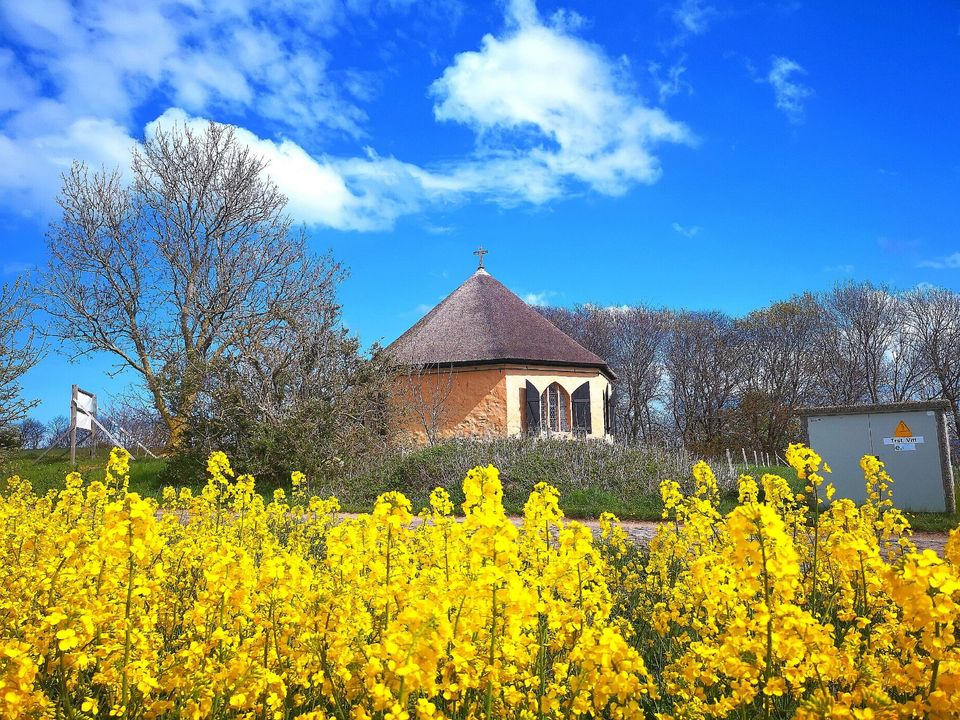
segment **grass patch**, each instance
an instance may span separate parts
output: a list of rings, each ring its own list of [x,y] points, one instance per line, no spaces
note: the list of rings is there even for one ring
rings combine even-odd
[[[63,490],[65,476],[74,469],[82,474],[86,482],[101,481],[105,480],[105,467],[111,448],[98,448],[96,455],[92,458],[89,449],[78,449],[76,468],[70,468],[69,449],[54,449],[41,459],[43,451],[23,450],[12,455],[2,469],[3,478],[15,475],[30,481],[35,492],[40,496],[50,490]],[[168,462],[164,459],[156,459],[148,457],[137,457],[130,462],[130,491],[138,493],[142,496],[159,498],[164,484],[159,477]],[[202,487],[202,483],[195,483],[196,488]]]
[[[948,513],[904,512],[911,526],[915,531],[939,533],[947,533],[960,525],[960,513],[946,514]]]
[[[797,476],[796,472],[792,467],[784,465],[785,466],[748,466],[739,470],[744,474],[751,475],[757,482],[760,486],[760,480],[764,474],[772,474],[782,476],[789,484],[795,493],[803,489],[804,483]]]
[[[530,493],[538,482],[549,482],[560,490],[560,507],[568,518],[594,519],[607,510],[623,520],[661,520],[662,506],[657,488],[663,479],[675,479],[689,492],[689,470],[679,471],[679,460],[661,451],[593,443],[573,443],[563,440],[510,439],[489,441],[453,441],[407,453],[393,452],[345,467],[342,473],[313,483],[313,493],[337,496],[345,512],[369,512],[379,494],[390,489],[402,492],[410,499],[415,512],[429,505],[429,493],[437,486],[446,488],[458,510],[463,501],[462,478],[472,466],[493,464],[500,469],[504,490],[504,506],[509,514],[520,515]],[[29,480],[37,494],[63,489],[65,476],[71,471],[68,449],[55,449],[41,459],[42,451],[23,450],[14,454],[3,468],[2,477],[17,475]],[[130,491],[158,499],[164,486],[170,483],[172,468],[167,460],[139,456],[131,461]],[[960,525],[960,513],[906,513],[913,529],[923,532],[948,532]],[[94,458],[88,449],[78,450],[77,469],[87,481],[103,480],[109,448],[99,448]],[[734,466],[734,475],[749,474],[758,481],[766,472],[783,476],[797,493],[804,485],[789,466]],[[725,463],[714,463],[714,470],[722,474],[720,511],[725,514],[737,505],[736,486]],[[187,473],[174,485],[199,491],[206,482],[202,476]],[[259,491],[269,496],[270,488],[261,486]]]
[[[948,532],[960,526],[960,512],[949,513],[915,513],[907,512],[907,517],[914,530],[925,532]],[[953,471],[955,480],[954,493],[960,503],[960,468],[954,466]],[[896,482],[894,482],[894,498],[896,498]]]
[[[662,505],[659,497],[648,494],[641,494],[631,498],[615,495],[609,492],[590,489],[574,489],[560,497],[559,505],[567,517],[578,519],[596,519],[604,512],[611,512],[622,520],[657,520],[661,519]]]

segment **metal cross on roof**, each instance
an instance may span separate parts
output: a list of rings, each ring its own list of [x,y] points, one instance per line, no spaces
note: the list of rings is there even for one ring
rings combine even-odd
[[[479,262],[478,269],[484,269],[484,255],[489,253],[481,246],[477,250],[472,253],[479,257]]]

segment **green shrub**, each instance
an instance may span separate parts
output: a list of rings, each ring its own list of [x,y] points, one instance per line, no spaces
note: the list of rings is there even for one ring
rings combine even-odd
[[[492,464],[499,468],[504,490],[504,505],[510,512],[519,513],[532,488],[540,481],[552,483],[561,491],[561,506],[572,516],[595,517],[604,509],[612,510],[626,518],[647,518],[659,515],[659,483],[668,476],[685,483],[691,466],[699,458],[677,451],[588,440],[575,441],[551,438],[512,437],[483,440],[455,439],[419,449],[392,449],[376,454],[357,457],[345,463],[338,474],[314,483],[314,490],[322,494],[335,494],[347,510],[367,510],[379,494],[387,490],[399,490],[410,498],[415,508],[426,506],[431,489],[440,486],[446,488],[455,503],[462,502],[461,485],[464,476],[471,467]],[[731,494],[735,478],[721,475],[721,485]],[[717,463],[718,475],[723,468]]]

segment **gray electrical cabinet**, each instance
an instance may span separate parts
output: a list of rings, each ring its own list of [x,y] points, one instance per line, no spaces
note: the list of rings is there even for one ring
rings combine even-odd
[[[811,408],[802,410],[800,414],[806,418],[809,444],[833,470],[824,477],[836,487],[836,497],[849,498],[860,504],[866,499],[865,483],[860,464],[862,455],[872,455],[884,462],[887,471],[893,479],[893,504],[900,509],[919,512],[955,512],[953,475],[945,412],[950,406],[945,400],[924,402]]]

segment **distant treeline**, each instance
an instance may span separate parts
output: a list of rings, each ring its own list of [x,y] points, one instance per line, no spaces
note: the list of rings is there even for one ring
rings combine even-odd
[[[848,283],[823,293],[803,293],[738,318],[716,311],[682,311],[644,307],[604,307],[588,304],[571,309],[548,307],[539,309],[547,318],[605,360],[618,376],[615,398],[616,434],[628,441],[682,441],[686,447],[711,454],[728,447],[745,447],[777,452],[802,433],[796,411],[803,406],[895,402],[943,397],[951,403],[954,428],[960,425],[960,294],[941,288],[922,288],[903,293],[869,283]]]

